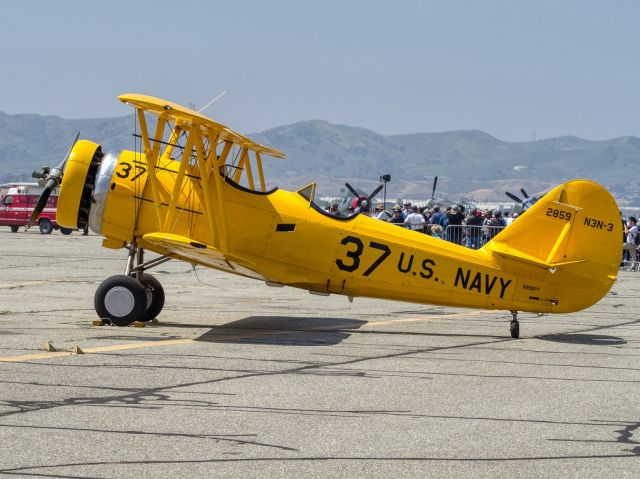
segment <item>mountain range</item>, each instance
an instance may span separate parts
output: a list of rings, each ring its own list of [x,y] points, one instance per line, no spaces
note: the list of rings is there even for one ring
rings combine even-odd
[[[338,196],[346,181],[368,192],[377,187],[381,175],[390,174],[391,180],[387,186],[387,199],[426,199],[431,197],[434,177],[439,176],[436,196],[482,201],[508,201],[503,192],[511,191],[521,196],[520,187],[532,195],[570,178],[589,178],[604,185],[613,192],[620,204],[640,204],[640,186],[631,178],[640,165],[640,138],[625,136],[602,141],[594,141],[568,136],[524,142],[505,142],[479,130],[472,130],[394,135],[382,135],[363,128],[333,124],[320,120],[309,120],[247,135],[257,142],[283,150],[289,157],[285,161],[268,158],[264,163],[265,172],[270,184],[296,190],[314,180],[318,185],[318,194],[322,196]],[[76,133],[103,145],[104,150],[132,149],[133,143],[134,115],[114,118],[69,120],[58,117],[29,114],[10,115],[0,112],[0,183],[30,180],[31,171],[41,166],[57,164],[64,156]]]

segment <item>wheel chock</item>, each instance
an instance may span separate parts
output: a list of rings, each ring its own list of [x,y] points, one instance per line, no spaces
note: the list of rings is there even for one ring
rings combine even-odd
[[[93,326],[104,326],[105,324],[105,322],[101,319],[97,319],[99,320],[94,320],[92,323]]]
[[[44,350],[49,352],[53,352],[57,351],[56,349],[51,342],[47,341],[46,340],[43,344],[43,348]]]
[[[157,324],[159,323],[159,320],[157,318],[153,318],[151,321],[152,323]]]
[[[141,321],[134,321],[133,326],[136,328],[144,328],[145,326],[145,322]]]
[[[72,354],[84,354],[84,352],[80,347],[76,345],[72,350]]]

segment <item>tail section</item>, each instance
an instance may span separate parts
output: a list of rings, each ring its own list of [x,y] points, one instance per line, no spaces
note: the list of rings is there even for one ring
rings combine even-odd
[[[537,276],[541,273],[557,285],[550,312],[569,312],[581,310],[594,304],[608,292],[616,278],[622,254],[622,225],[617,204],[609,192],[601,186],[589,180],[573,180],[559,186],[550,191],[494,239],[485,246],[486,251],[508,260],[505,264],[520,266],[520,274],[527,270]]]

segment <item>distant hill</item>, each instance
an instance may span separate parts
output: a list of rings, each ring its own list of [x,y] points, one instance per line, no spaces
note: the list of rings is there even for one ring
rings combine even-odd
[[[539,192],[564,180],[574,178],[590,178],[603,184],[613,191],[621,203],[640,204],[640,187],[628,177],[640,167],[640,139],[636,137],[621,137],[603,141],[592,141],[569,136],[526,142],[505,142],[481,131],[472,130],[385,136],[366,129],[332,124],[325,121],[313,120],[273,128],[260,133],[249,134],[255,141],[284,150],[288,157],[286,161],[270,159],[264,163],[270,184],[294,190],[312,181],[317,181],[319,195],[336,195],[347,180],[353,185],[369,191],[377,186],[379,177],[385,173],[392,176],[387,193],[388,199],[405,198],[417,199],[430,197],[434,175],[439,177],[437,196],[464,197],[481,201],[505,201],[504,190],[518,193],[522,186],[530,193]],[[26,115],[8,115],[0,112],[0,182],[27,180],[32,170],[45,164],[55,164],[63,157],[77,131],[81,131],[81,136],[101,143],[104,149],[118,150],[132,147],[133,116],[100,119],[68,120],[53,116]]]
[[[0,111],[0,182],[31,180],[31,172],[39,166],[56,164],[60,162],[68,150],[77,132],[81,131],[81,137],[103,144],[109,149],[118,149],[130,148],[132,144],[133,115],[125,117],[98,119],[68,120],[55,116],[45,116],[30,114],[8,115]]]

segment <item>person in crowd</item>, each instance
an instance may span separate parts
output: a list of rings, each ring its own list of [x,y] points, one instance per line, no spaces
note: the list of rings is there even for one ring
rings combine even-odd
[[[432,209],[432,213],[430,219],[429,218],[429,223],[433,225],[436,224],[440,224],[440,221],[442,214],[440,211],[440,207],[436,204]]]
[[[425,223],[426,225],[430,224],[430,218],[432,214],[432,211],[425,207],[426,208],[423,208],[421,212],[423,216],[425,219]],[[425,228],[425,233],[426,231],[426,226]]]
[[[444,213],[442,213],[438,221],[438,225],[439,223],[443,228],[443,232],[446,232],[446,227],[448,226],[448,222],[449,218],[448,216],[451,210],[451,207],[447,207]]]
[[[622,211],[619,211],[621,219],[622,227],[622,245],[623,243],[622,260],[620,266],[622,268],[625,266],[629,259],[629,253],[628,251],[624,249],[624,244],[626,243],[626,239],[627,235],[625,231],[626,229],[626,221],[622,215]]]
[[[466,233],[465,244],[467,248],[477,249],[481,247],[483,222],[482,213],[474,207],[470,212],[466,220],[466,224],[465,233]]]
[[[435,238],[442,239],[443,230],[441,225],[437,224],[435,225],[431,225],[431,236]]]
[[[392,223],[402,226],[404,226],[404,220],[402,216],[402,211],[401,207],[397,206],[395,206],[392,210],[392,216],[389,222]]]
[[[498,234],[506,225],[503,219],[500,211],[498,209],[492,216],[485,224],[487,231],[487,240],[490,240]]]
[[[623,247],[624,251],[627,251],[629,255],[627,272],[637,270],[638,265],[637,258],[638,241],[640,238],[638,237],[639,231],[637,225],[637,220],[634,216],[630,216],[626,223],[624,231],[626,235],[625,241]]]
[[[404,222],[405,226],[414,231],[423,232],[424,228],[425,222],[424,216],[420,212],[418,206],[413,206],[412,211],[406,218]]]
[[[493,216],[493,213],[490,209],[485,211],[482,217],[483,221],[483,225],[482,242],[483,246],[489,239],[489,232],[490,228],[488,226]]]
[[[450,210],[446,213],[447,219],[447,225],[444,234],[444,239],[457,244],[462,244],[463,230],[462,224],[464,219],[464,213],[459,205],[453,205]]]
[[[375,209],[375,218],[384,221],[388,221],[391,219],[391,215],[384,209],[384,205],[381,203],[377,203]]]
[[[402,213],[404,219],[406,220],[406,219],[412,212],[412,206],[410,202],[406,202],[405,201],[404,206]]]

